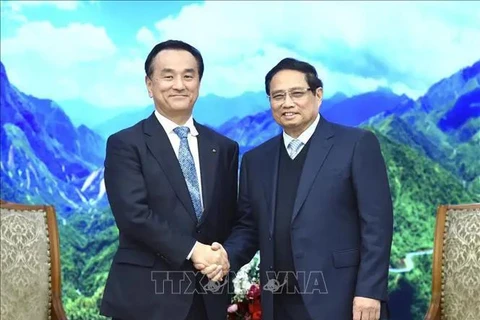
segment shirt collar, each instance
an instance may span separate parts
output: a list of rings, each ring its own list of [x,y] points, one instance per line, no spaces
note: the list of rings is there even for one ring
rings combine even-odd
[[[318,114],[314,122],[296,139],[300,141],[305,145],[307,143],[314,133],[320,119],[320,114]],[[294,138],[290,136],[284,131],[283,132],[283,138],[286,149],[290,143]]]
[[[167,134],[167,135],[173,133],[173,130],[177,127],[179,127],[179,125],[162,115],[156,110],[155,111],[155,115]],[[186,123],[182,126],[187,126],[190,130],[190,134],[193,136],[197,136],[198,132],[194,124],[192,115],[190,116]]]

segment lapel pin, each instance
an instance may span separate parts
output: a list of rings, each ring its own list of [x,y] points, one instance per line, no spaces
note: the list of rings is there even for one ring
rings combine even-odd
[[[216,153],[217,151],[214,147],[212,150],[213,153]]]

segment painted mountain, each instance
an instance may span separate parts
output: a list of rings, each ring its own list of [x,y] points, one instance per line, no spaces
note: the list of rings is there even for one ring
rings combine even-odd
[[[464,69],[448,78],[438,82],[430,88],[426,94],[415,102],[407,101],[390,111],[384,112],[364,123],[365,126],[371,126],[400,143],[406,144],[440,164],[456,176],[466,188],[480,198],[480,164],[478,157],[480,146],[480,60],[471,66]]]
[[[103,162],[105,146],[105,140],[94,132],[84,126],[74,127],[70,120],[56,103],[50,100],[36,98],[22,93],[10,84],[3,64],[0,64],[1,142],[1,160],[0,164],[2,184],[1,197],[5,199],[14,199],[19,202],[34,203],[52,203],[59,207],[62,215],[66,216],[81,208],[90,208],[95,205],[107,206],[103,183]]]
[[[480,61],[435,84],[419,99],[413,100],[405,96],[399,96],[384,88],[353,97],[347,97],[340,93],[325,101],[321,109],[321,115],[331,121],[370,129],[378,135],[387,164],[395,211],[395,230],[389,281],[393,320],[419,319],[425,313],[430,294],[431,264],[431,253],[436,205],[441,204],[480,201],[480,171],[477,158],[480,142],[479,87]],[[10,201],[29,203],[54,203],[61,218],[60,228],[64,302],[69,319],[105,319],[98,315],[98,308],[109,266],[117,245],[118,232],[106,200],[103,182],[103,162],[105,146],[105,136],[134,123],[152,112],[151,107],[137,109],[145,112],[130,111],[107,120],[101,135],[78,122],[74,125],[61,107],[52,101],[33,97],[21,92],[9,83],[4,67],[0,64],[1,90],[1,198]],[[198,116],[218,131],[238,141],[243,153],[279,133],[280,129],[272,119],[264,94],[260,92],[230,99],[211,96],[202,100],[206,111]],[[217,119],[209,124],[207,115],[221,106],[225,108]],[[245,109],[228,114],[229,107]],[[64,108],[72,115],[71,106]]]

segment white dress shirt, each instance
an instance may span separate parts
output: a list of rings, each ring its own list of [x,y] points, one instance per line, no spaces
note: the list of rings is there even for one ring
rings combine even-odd
[[[300,146],[297,155],[298,155],[305,145],[313,135],[318,124],[320,119],[320,114],[318,114],[314,122],[297,138],[295,138],[303,143],[301,147]],[[288,146],[292,140],[296,139],[290,136],[284,131],[283,132],[283,137],[284,143],[286,150],[288,150]]]
[[[203,204],[201,176],[199,155],[198,144],[197,135],[198,137],[198,132],[194,125],[193,119],[191,116],[183,126],[187,126],[190,130],[187,138],[190,150],[192,154],[194,160],[199,186],[200,198],[203,209]],[[180,126],[159,113],[156,109],[155,111],[155,115],[157,119],[164,129],[169,139],[178,160],[179,149],[180,147],[180,139],[174,131],[175,128]],[[187,257],[189,260],[194,250],[195,245],[194,246]]]

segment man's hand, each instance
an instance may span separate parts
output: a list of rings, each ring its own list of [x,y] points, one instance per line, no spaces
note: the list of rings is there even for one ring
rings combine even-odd
[[[227,253],[221,244],[215,242],[210,246],[198,243],[195,247],[191,257],[192,262],[193,262],[196,269],[201,271],[203,275],[207,275],[210,280],[215,281],[221,281],[226,274],[228,274],[230,266]]]
[[[380,301],[373,299],[361,297],[355,297],[353,301],[353,320],[378,320],[380,317]]]
[[[216,251],[220,251],[222,259],[222,264],[221,262],[222,268],[222,279],[223,281],[223,277],[227,275],[229,273],[230,267],[228,256],[228,254],[224,248],[220,243],[216,242],[213,242],[211,246],[212,250]]]

